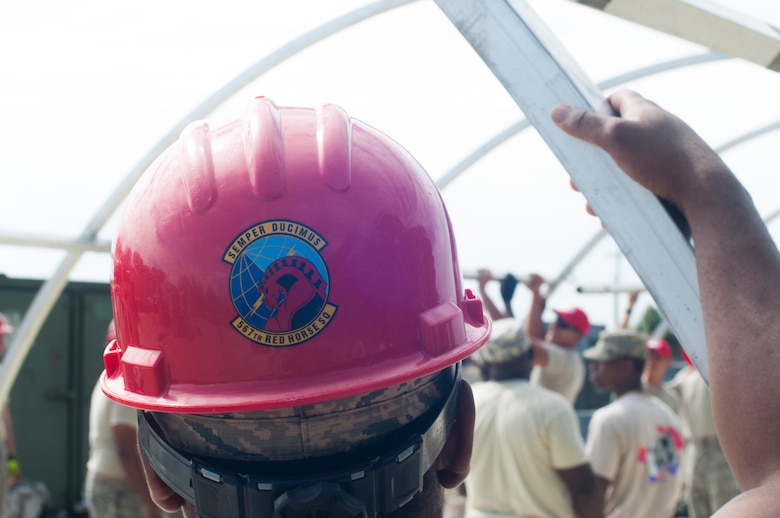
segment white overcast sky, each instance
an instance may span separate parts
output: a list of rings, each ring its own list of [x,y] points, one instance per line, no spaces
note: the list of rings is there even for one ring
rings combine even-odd
[[[0,232],[76,237],[136,163],[173,127],[198,104],[252,64],[292,40],[331,19],[371,2],[363,0],[208,1],[198,0],[139,0],[123,4],[94,0],[52,1],[0,2],[0,162]],[[211,117],[217,119],[237,113],[250,97],[263,94],[281,105],[340,104],[352,116],[380,128],[407,148],[436,179],[484,142],[523,116],[506,92],[432,0],[420,0],[352,27],[302,52],[253,82]],[[488,267],[497,272],[537,273],[553,278],[600,226],[583,212],[584,199],[569,189],[567,175],[532,129],[507,141],[443,190],[455,226],[462,271]],[[715,147],[753,129],[780,120],[780,75],[739,60],[728,60],[665,73],[627,84],[685,119]],[[598,82],[643,66],[704,52],[704,48],[563,0],[535,0],[531,4],[592,79]],[[553,307],[577,304],[589,311],[595,321],[611,326],[625,301],[604,295],[576,295],[577,285],[638,284],[635,276],[608,238],[582,263],[550,302]],[[723,155],[752,193],[762,215],[780,209],[778,135],[776,131]],[[0,273],[13,277],[44,279],[51,274],[64,255],[62,251],[0,246]],[[722,0],[724,4],[780,27],[780,2],[765,0]],[[71,277],[76,280],[109,281],[110,261],[106,254],[86,254]],[[521,314],[527,307],[528,293],[519,287],[514,310]],[[113,222],[109,222],[100,237],[113,238]]]

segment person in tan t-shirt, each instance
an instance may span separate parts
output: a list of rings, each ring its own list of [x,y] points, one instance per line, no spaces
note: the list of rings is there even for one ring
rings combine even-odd
[[[680,398],[680,414],[683,425],[682,431],[686,441],[686,469],[684,473],[689,513],[692,518],[709,517],[739,493],[739,489],[725,457],[717,435],[710,400],[710,392],[705,380],[692,365],[688,364],[678,372],[670,383],[670,388],[678,393]]]
[[[648,349],[648,356],[642,376],[643,391],[658,398],[669,406],[675,413],[679,414],[680,402],[678,396],[668,385],[665,381],[665,376],[672,363],[672,351],[668,342],[662,338],[651,337],[647,340],[646,345]]]
[[[643,391],[659,398],[679,415],[679,396],[667,386],[665,380],[667,371],[672,366],[673,356],[671,346],[664,338],[652,337],[647,340],[648,355],[642,376]],[[623,319],[617,328],[625,330],[629,329],[629,318],[639,297],[640,291],[633,291],[629,293],[628,304]]]
[[[534,352],[520,322],[503,318],[494,324],[490,341],[471,357],[480,367],[486,381],[473,384],[476,409],[471,473],[466,480],[467,494],[467,518],[544,516],[549,518],[602,517],[602,496],[587,460],[576,415],[568,401],[559,394],[529,382]]]
[[[641,376],[648,351],[645,337],[633,332],[619,331],[612,333],[602,333],[596,345],[584,352],[585,358],[591,361],[589,368],[591,382],[598,391],[611,391],[614,401],[594,413],[590,421],[586,445],[586,451],[604,496],[606,518],[672,517],[680,495],[680,464],[684,442],[682,437],[680,420],[668,406],[642,390]]]

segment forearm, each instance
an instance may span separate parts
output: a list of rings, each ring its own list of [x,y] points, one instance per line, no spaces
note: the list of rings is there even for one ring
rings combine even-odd
[[[623,319],[621,321],[618,326],[618,329],[627,330],[629,329],[631,315],[632,313],[634,304],[630,302],[624,313]]]
[[[572,507],[577,518],[603,518],[603,502],[599,495],[595,492],[585,493],[577,495],[572,495]]]
[[[127,480],[144,505],[154,505],[150,496],[141,462],[140,453],[137,440],[136,430],[131,427],[122,425],[114,428],[114,433],[118,456],[124,469]]]
[[[575,487],[569,487],[570,491],[574,513],[577,518],[603,518],[603,498],[604,494],[601,485],[595,476],[585,480]]]
[[[135,459],[131,458],[123,459],[123,466],[127,475],[127,479],[142,502],[146,505],[154,505],[149,494],[143,470],[140,464],[140,459],[136,457]]]
[[[5,427],[6,431],[6,444],[8,456],[9,455],[17,456],[13,423],[10,412],[10,408],[8,404],[6,404],[2,411],[3,417],[3,423]]]
[[[714,417],[725,452],[742,489],[748,489],[760,483],[780,458],[780,447],[774,439],[774,432],[780,428],[780,400],[776,397],[780,386],[776,373],[776,366],[780,356],[780,319],[776,318],[780,304],[780,258],[776,247],[750,198],[734,176],[726,171],[711,171],[696,196],[689,196],[681,206],[692,228],[707,341],[708,360]],[[744,429],[753,431],[750,439],[745,437]]]
[[[491,319],[492,320],[497,320],[503,318],[507,316],[499,310],[492,300],[487,294],[485,290],[480,286],[480,294],[483,306],[483,307]]]
[[[566,470],[557,470],[558,474],[562,477],[570,495],[572,508],[576,517],[581,518],[602,518],[603,514],[603,491],[599,480],[593,473],[588,463],[581,466]]]
[[[526,331],[531,338],[543,339],[545,333],[542,321],[542,316],[545,306],[545,299],[537,292],[533,292],[532,300],[530,309],[526,319],[525,326]]]

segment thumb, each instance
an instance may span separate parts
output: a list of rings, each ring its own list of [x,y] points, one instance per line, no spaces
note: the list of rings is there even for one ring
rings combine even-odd
[[[580,108],[565,104],[561,104],[554,107],[551,113],[551,117],[554,123],[561,129],[568,134],[574,137],[593,144],[600,145],[604,134],[604,129],[610,117]]]

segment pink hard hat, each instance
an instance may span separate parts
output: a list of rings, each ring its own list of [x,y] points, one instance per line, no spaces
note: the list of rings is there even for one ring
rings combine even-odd
[[[486,341],[490,327],[478,298],[462,288],[452,229],[439,191],[418,163],[397,142],[331,104],[318,109],[278,107],[268,99],[258,98],[243,119],[213,129],[204,122],[193,123],[138,181],[127,201],[113,248],[114,268],[111,291],[118,340],[104,354],[103,390],[112,398],[131,407],[164,412],[209,413],[253,411],[317,403],[385,388],[442,370],[470,355]]]

